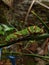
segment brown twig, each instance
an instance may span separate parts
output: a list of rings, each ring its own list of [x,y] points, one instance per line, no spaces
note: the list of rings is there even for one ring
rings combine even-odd
[[[25,18],[25,23],[27,21],[29,13],[30,13],[32,7],[35,2],[35,0],[32,0],[32,2],[28,10],[27,14]]]

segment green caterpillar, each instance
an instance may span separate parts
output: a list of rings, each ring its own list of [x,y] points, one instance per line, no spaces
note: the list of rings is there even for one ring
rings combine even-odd
[[[20,39],[25,37],[31,34],[32,35],[36,34],[36,35],[40,34],[39,35],[43,33],[45,31],[43,29],[37,26],[30,26],[22,30],[15,32],[14,33],[14,28],[9,27],[5,25],[3,27],[4,27],[4,31],[2,27],[1,26],[0,28],[0,32],[4,32],[4,34],[0,33],[0,35],[3,37],[0,37],[0,46],[1,48],[5,46],[11,45],[12,43],[11,44],[12,41]],[[8,33],[9,31],[9,35]],[[6,28],[7,28],[7,29],[6,30]],[[13,31],[13,32],[12,33],[12,31]],[[10,43],[9,44],[9,42],[10,42]]]
[[[26,36],[30,34],[36,34],[34,33],[39,34],[40,34],[44,32],[43,29],[39,28],[41,27],[35,26],[29,26],[31,27],[27,27],[27,28],[20,31],[18,31],[7,36],[5,40],[6,41],[8,41],[20,38]]]

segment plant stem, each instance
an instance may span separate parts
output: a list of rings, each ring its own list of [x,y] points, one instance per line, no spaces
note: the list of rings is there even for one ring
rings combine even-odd
[[[4,54],[4,56],[9,56],[14,55],[15,56],[19,54],[21,56],[30,56],[40,58],[46,60],[46,59],[49,60],[49,56],[43,56],[36,54],[32,53],[34,54],[27,54],[19,52],[12,53],[8,52],[2,54]]]
[[[40,17],[33,11],[31,11],[33,15],[35,15],[40,21],[47,31],[49,34],[49,28],[48,27]]]

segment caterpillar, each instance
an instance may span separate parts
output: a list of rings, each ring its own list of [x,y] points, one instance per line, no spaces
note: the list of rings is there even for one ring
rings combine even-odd
[[[5,41],[8,41],[20,38],[31,34],[40,34],[44,32],[43,29],[39,28],[41,27],[35,26],[30,26],[20,31],[18,31],[14,33],[10,34],[6,37]]]

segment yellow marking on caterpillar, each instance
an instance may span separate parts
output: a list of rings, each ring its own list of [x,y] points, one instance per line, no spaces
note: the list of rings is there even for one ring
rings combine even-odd
[[[29,34],[32,34],[32,32],[30,28],[31,27],[26,28],[28,29]]]
[[[23,37],[22,36],[22,34],[19,34],[15,33],[13,34],[17,36],[17,38]]]

